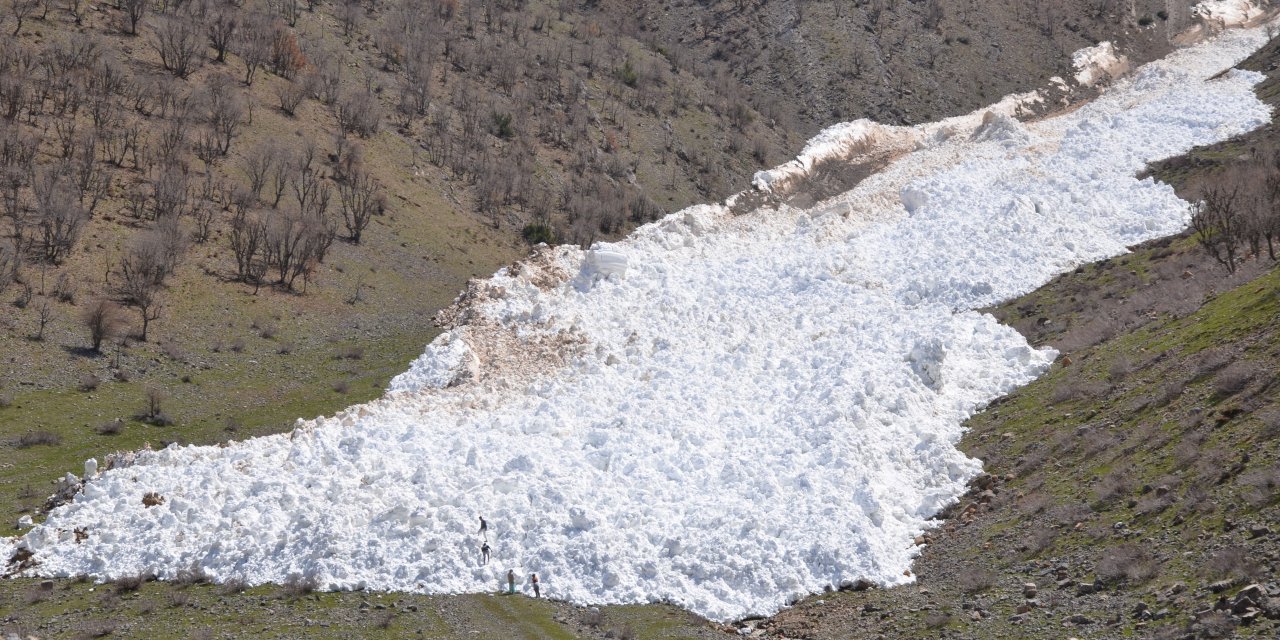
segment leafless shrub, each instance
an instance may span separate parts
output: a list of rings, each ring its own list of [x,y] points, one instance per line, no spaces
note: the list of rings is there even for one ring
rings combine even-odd
[[[171,583],[180,588],[186,588],[193,585],[204,584],[210,582],[210,577],[203,569],[198,566],[182,570],[171,580]]]
[[[96,390],[100,383],[100,379],[93,373],[84,373],[79,377],[78,387],[81,392],[88,392]]]
[[[98,434],[108,436],[118,435],[123,431],[124,425],[124,421],[117,418],[117,419],[100,424],[95,430]]]
[[[319,588],[319,584],[315,577],[307,576],[305,577],[299,574],[291,574],[287,579],[282,586],[282,597],[292,600],[298,599],[315,591]]]
[[[333,386],[333,390],[337,393],[346,395],[350,390],[350,385],[349,381],[345,380],[340,380],[335,382]]]
[[[376,133],[381,119],[381,110],[376,97],[368,90],[350,91],[338,101],[335,110],[339,126],[344,133],[356,134],[362,137],[369,137]]]
[[[357,360],[361,360],[364,356],[364,347],[359,345],[349,345],[339,349],[336,355],[338,359]]]
[[[1215,348],[1204,351],[1196,361],[1195,366],[1196,371],[1195,378],[1201,378],[1217,371],[1233,362],[1234,358],[1228,350],[1221,348]]]
[[[105,637],[114,634],[119,626],[117,622],[109,620],[91,620],[79,624],[74,637],[88,639]],[[103,608],[108,609],[113,609],[118,603],[118,599],[109,599],[104,596],[103,603]]]
[[[205,41],[198,22],[186,16],[163,16],[153,32],[150,44],[159,56],[163,67],[178,78],[185,78],[199,66],[203,56]]]
[[[146,573],[142,573],[135,575],[122,577],[113,581],[114,588],[117,593],[136,592],[147,582],[154,579],[153,575]]]
[[[74,278],[67,272],[63,272],[59,276],[55,283],[53,290],[54,297],[60,302],[70,304],[74,304],[78,286]]]
[[[1259,373],[1259,369],[1256,364],[1249,362],[1232,362],[1216,374],[1214,381],[1214,390],[1218,396],[1224,398],[1240,393],[1252,382]]]
[[[1054,504],[1053,497],[1042,491],[1037,491],[1029,494],[1020,499],[1017,504],[1020,511],[1027,514],[1038,514],[1043,512]]]
[[[388,611],[378,617],[374,623],[374,627],[381,630],[386,630],[390,628],[394,622],[396,615],[394,611]]]
[[[1269,466],[1253,469],[1240,475],[1237,480],[1242,489],[1242,496],[1249,505],[1255,508],[1259,508],[1275,500],[1280,493],[1280,463],[1274,463]]]
[[[990,569],[980,566],[969,565],[962,568],[956,577],[957,584],[963,593],[971,595],[987,591],[995,586],[998,580],[998,575]]]
[[[1116,357],[1111,363],[1108,369],[1108,377],[1111,382],[1117,383],[1123,380],[1134,368],[1132,362],[1125,356],[1121,355]]]
[[[14,399],[12,392],[2,391],[4,392],[0,392],[0,409],[8,408],[13,405]]]
[[[163,411],[163,404],[168,396],[163,390],[156,387],[148,387],[146,390],[146,400],[147,404],[145,410],[139,417],[144,421],[157,426],[168,426],[173,424],[173,420]]]
[[[230,350],[235,353],[240,353],[244,351],[245,347],[245,342],[243,338],[237,337],[232,342],[230,346]]]
[[[1052,528],[1046,527],[1035,527],[1024,536],[1020,545],[1018,548],[1029,556],[1035,556],[1040,554],[1051,547],[1058,537],[1058,532]]]
[[[1100,397],[1108,391],[1109,387],[1103,383],[1071,380],[1065,380],[1056,387],[1049,398],[1050,404],[1055,405],[1077,400]]]
[[[1125,543],[1104,551],[1100,560],[1095,568],[1095,572],[1100,579],[1107,582],[1127,581],[1136,582],[1144,582],[1159,575],[1159,564],[1157,560],[1146,547],[1137,544]]]
[[[598,629],[604,625],[606,621],[604,613],[597,609],[592,609],[585,614],[582,619],[584,625],[589,628],[594,629]]]
[[[1253,580],[1263,573],[1263,566],[1253,560],[1250,550],[1243,546],[1228,546],[1217,551],[1211,555],[1203,565],[1203,569],[1207,577],[1214,580]]]
[[[182,608],[186,606],[190,603],[190,594],[185,591],[171,591],[168,595],[168,603],[171,608]]]
[[[952,615],[948,613],[939,611],[932,611],[924,616],[924,622],[927,628],[932,629],[940,629],[950,624],[953,620]]]
[[[1126,469],[1115,469],[1106,475],[1093,490],[1095,500],[1094,504],[1095,510],[1100,510],[1119,498],[1130,494],[1133,490],[1133,484]]]
[[[61,443],[61,439],[59,435],[48,431],[29,431],[17,437],[14,443],[15,447],[21,449],[30,448],[36,446],[56,446]]]
[[[223,594],[230,595],[239,594],[248,589],[248,585],[243,579],[237,578],[233,578],[223,582],[221,590]]]

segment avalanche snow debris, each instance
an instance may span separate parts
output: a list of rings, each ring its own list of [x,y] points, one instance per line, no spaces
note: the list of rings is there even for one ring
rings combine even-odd
[[[1187,206],[1165,185],[1132,177],[1149,162],[1248,131],[1269,121],[1269,110],[1251,92],[1260,75],[1238,71],[1207,81],[1263,44],[1256,30],[1233,32],[1146,66],[1093,102],[1060,117],[1023,125],[982,113],[912,128],[853,123],[826,130],[796,161],[758,178],[763,187],[804,174],[817,160],[885,148],[902,157],[851,190],[808,209],[780,207],[737,216],[718,204],[692,207],[587,253],[571,247],[547,248],[469,289],[445,316],[451,325],[379,400],[305,423],[294,432],[215,447],[171,447],[108,460],[78,495],[24,535],[1,542],[29,575],[116,578],[150,571],[165,579],[197,566],[217,580],[282,581],[302,576],[326,588],[453,592],[491,591],[509,569],[541,575],[550,594],[584,604],[671,601],[718,621],[774,612],[801,594],[860,579],[891,586],[909,581],[914,538],[933,525],[932,516],[959,497],[982,465],[956,450],[963,420],[979,407],[1042,374],[1054,357],[976,309],[1028,291],[1075,265],[1125,252],[1125,246],[1178,231],[1187,223]],[[486,517],[493,562],[480,566],[476,516]],[[165,495],[165,503],[143,507],[145,494]],[[1017,98],[992,111],[1009,116]]]
[[[1129,63],[1126,57],[1118,54],[1113,44],[1107,40],[1094,46],[1081,49],[1073,53],[1073,66],[1077,71],[1074,77],[1077,83],[1082,86],[1090,87],[1100,83],[1118,78],[1129,70]]]

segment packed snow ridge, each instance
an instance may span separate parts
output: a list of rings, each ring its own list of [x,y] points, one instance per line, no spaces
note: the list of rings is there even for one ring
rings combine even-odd
[[[80,495],[23,536],[3,542],[28,560],[28,575],[114,578],[150,571],[165,579],[196,567],[217,579],[276,583],[303,576],[326,588],[450,593],[494,590],[510,568],[523,577],[537,571],[550,595],[580,603],[672,602],[719,621],[774,612],[799,595],[863,578],[887,586],[909,582],[914,536],[933,525],[931,517],[961,494],[981,463],[956,450],[963,420],[978,408],[1043,373],[1055,357],[976,309],[1018,295],[1079,264],[1122,253],[1128,245],[1179,231],[1187,224],[1187,207],[1167,185],[1133,178],[1149,162],[1260,127],[1271,115],[1250,90],[1261,76],[1236,70],[1210,80],[1264,43],[1259,32],[1240,30],[1141,68],[1078,111],[1027,125],[1002,110],[913,128],[845,124],[822,135],[791,176],[823,156],[876,147],[899,158],[848,192],[804,210],[776,204],[741,216],[717,205],[692,207],[593,250],[549,248],[471,288],[444,317],[451,326],[378,401],[300,424],[293,432],[215,447],[170,447],[90,472]],[[494,557],[481,565],[480,546],[487,537]],[[490,523],[486,537],[476,532],[479,515]]]

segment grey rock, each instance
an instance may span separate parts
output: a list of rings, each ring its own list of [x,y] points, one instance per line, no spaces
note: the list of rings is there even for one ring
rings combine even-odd
[[[1270,535],[1272,532],[1269,527],[1262,525],[1254,525],[1249,528],[1250,537],[1257,538]]]
[[[1087,595],[1093,593],[1097,591],[1097,587],[1095,583],[1082,583],[1084,582],[1078,584],[1076,589],[1077,595]]]
[[[1082,614],[1076,614],[1069,617],[1067,621],[1076,625],[1085,625],[1094,624],[1094,620]]]

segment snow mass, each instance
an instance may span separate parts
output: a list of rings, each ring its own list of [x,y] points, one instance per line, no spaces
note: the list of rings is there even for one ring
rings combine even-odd
[[[886,586],[909,582],[914,539],[982,467],[956,449],[966,416],[1045,371],[1057,354],[1031,348],[1017,332],[974,310],[1031,290],[1055,275],[1186,227],[1188,207],[1164,184],[1133,178],[1147,163],[1263,126],[1271,115],[1250,89],[1262,76],[1235,70],[1211,79],[1264,44],[1263,33],[1236,30],[1143,67],[1079,110],[1027,125],[1008,116],[1025,95],[987,112],[911,128],[852,122],[823,132],[802,158],[754,180],[761,189],[798,185],[818,161],[854,161],[870,152],[897,159],[850,191],[803,210],[775,204],[738,216],[729,204],[692,207],[589,251],[549,247],[471,287],[445,318],[452,324],[379,400],[304,423],[290,433],[215,446],[171,447],[88,465],[82,493],[23,536],[0,541],[5,557],[21,546],[33,554],[28,575],[115,578],[150,571],[165,579],[196,567],[217,579],[262,583],[309,577],[325,588],[451,593],[495,590],[509,568],[524,576],[537,571],[549,595],[585,604],[668,601],[718,621],[776,612],[792,598],[863,578]],[[478,515],[488,519],[493,560],[480,565]],[[151,491],[166,499],[146,508],[141,497]]]

